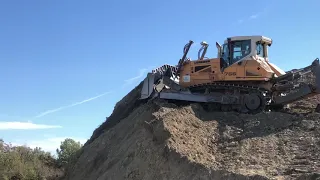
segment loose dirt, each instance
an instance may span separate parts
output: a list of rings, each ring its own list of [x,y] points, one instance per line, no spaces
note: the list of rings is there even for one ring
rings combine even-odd
[[[85,180],[128,179],[133,180],[170,179],[313,179],[320,178],[320,114],[311,111],[315,106],[315,98],[308,99],[291,105],[291,109],[285,112],[266,112],[254,115],[240,114],[233,112],[207,112],[199,104],[183,105],[178,106],[175,104],[160,100],[154,100],[147,102],[138,101],[141,83],[117,104],[111,116],[99,127],[95,130],[91,138],[85,145],[75,165],[67,174],[65,179],[74,180]]]

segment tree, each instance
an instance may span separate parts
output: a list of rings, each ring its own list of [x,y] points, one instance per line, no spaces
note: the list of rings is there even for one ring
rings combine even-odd
[[[5,180],[14,179],[26,179],[39,180],[45,178],[50,179],[53,177],[61,177],[63,169],[59,168],[56,159],[48,152],[46,152],[37,147],[35,149],[22,145],[16,146],[12,146],[5,143],[0,138],[0,147],[2,144],[3,148],[0,151],[0,179],[7,179]]]
[[[0,138],[0,153],[4,148],[4,143],[3,139]]]
[[[82,145],[80,142],[76,142],[75,140],[68,138],[66,138],[62,143],[61,141],[60,149],[58,149],[56,150],[58,157],[58,161],[59,165],[66,167],[67,165],[71,163],[75,160],[77,151],[81,149]]]

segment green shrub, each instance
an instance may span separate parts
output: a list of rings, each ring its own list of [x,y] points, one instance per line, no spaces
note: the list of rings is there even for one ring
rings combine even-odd
[[[46,152],[37,147],[38,148],[32,149],[25,146],[13,146],[5,144],[0,138],[0,180],[8,180],[12,179],[27,180],[42,180],[47,179],[51,177],[60,177],[64,174],[62,170],[58,165],[58,161],[48,152]]]
[[[80,142],[73,141],[75,140],[68,138],[61,142],[60,149],[58,149],[56,150],[58,157],[57,161],[60,166],[67,167],[71,165],[75,162],[77,153],[81,148],[82,147],[82,143],[81,145]]]

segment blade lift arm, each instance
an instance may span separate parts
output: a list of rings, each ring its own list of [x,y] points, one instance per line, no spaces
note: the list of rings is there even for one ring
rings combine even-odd
[[[189,51],[191,46],[194,42],[191,40],[184,46],[183,55],[183,56],[179,61],[177,67],[177,75],[181,75],[179,74],[180,72],[180,70],[183,65],[183,64],[185,61],[187,55]]]

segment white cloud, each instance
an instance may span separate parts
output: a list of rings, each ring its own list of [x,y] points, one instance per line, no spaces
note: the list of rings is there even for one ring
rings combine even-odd
[[[246,18],[240,19],[236,22],[239,24],[241,24],[248,20],[253,19],[257,19],[259,16],[259,14],[254,14]]]
[[[0,130],[26,130],[43,129],[61,128],[62,128],[61,126],[53,125],[35,124],[31,122],[6,122],[2,121],[1,123],[0,121]]]
[[[255,15],[252,15],[248,18],[252,19],[255,19],[259,17],[259,14],[253,14]]]
[[[267,13],[268,7],[265,7],[262,11],[255,14],[253,14],[248,17],[241,19],[240,19],[236,22],[239,24],[241,24],[248,20],[251,20],[259,18],[261,15]]]
[[[243,20],[241,19],[239,20],[238,21],[239,24],[243,23]]]
[[[34,117],[35,118],[39,118],[46,115],[56,112],[69,108],[73,107],[74,106],[80,105],[82,104],[96,99],[111,93],[111,92],[108,91],[108,92],[103,93],[94,97],[89,98],[82,101],[71,104],[70,105],[62,106],[61,107],[49,110],[46,111],[41,113]]]

